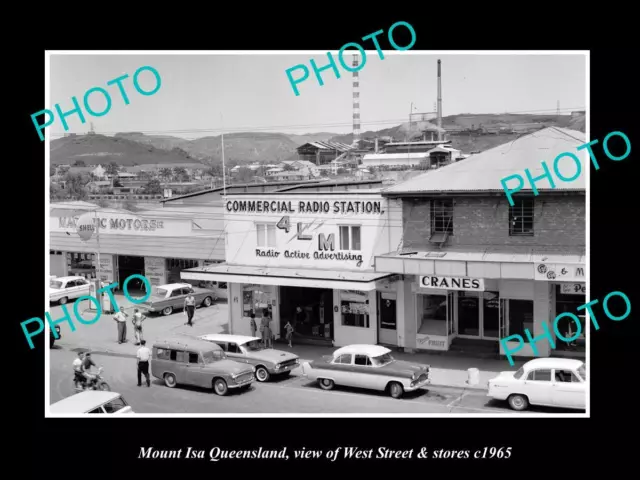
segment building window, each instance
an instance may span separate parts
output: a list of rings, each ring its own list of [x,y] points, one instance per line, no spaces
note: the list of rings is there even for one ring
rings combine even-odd
[[[341,309],[342,325],[347,326],[365,328],[369,328],[369,311],[368,296],[366,292],[352,291],[343,291],[341,294]]]
[[[361,226],[340,226],[340,250],[348,250],[361,251]]]
[[[454,205],[453,200],[433,200],[431,203],[431,233],[446,233],[449,235],[453,235],[453,209]]]
[[[276,247],[276,224],[256,224],[257,238],[257,247]]]
[[[534,304],[533,300],[516,300],[510,299],[504,301],[507,309],[508,329],[507,335],[519,335],[523,338],[524,342],[528,342],[528,338],[524,331],[528,329],[532,336],[535,337],[534,333]]]
[[[534,199],[514,199],[514,205],[509,207],[509,236],[534,236]]]
[[[418,317],[417,334],[426,335],[447,336],[447,295],[427,295],[417,294],[417,311]]]

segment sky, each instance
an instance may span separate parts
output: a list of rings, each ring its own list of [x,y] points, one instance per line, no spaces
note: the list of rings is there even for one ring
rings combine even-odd
[[[44,107],[55,112],[55,103],[65,112],[73,108],[71,97],[75,96],[81,106],[86,91],[94,87],[104,87],[111,95],[112,109],[103,117],[92,117],[85,112],[86,123],[82,124],[76,113],[68,117],[69,133],[86,133],[92,121],[95,132],[106,135],[131,131],[188,138],[218,135],[223,127],[225,132],[242,131],[274,131],[297,134],[321,132],[352,133],[352,74],[343,69],[334,53],[340,74],[339,80],[330,68],[322,72],[324,86],[319,86],[309,62],[313,58],[319,67],[329,64],[327,54],[204,54],[150,54],[141,55],[73,54],[50,54],[50,104]],[[408,121],[411,104],[415,105],[414,112],[434,112],[437,99],[437,58],[442,60],[442,100],[443,115],[470,113],[555,113],[559,102],[562,113],[586,108],[586,57],[582,54],[531,54],[521,55],[489,54],[459,55],[385,51],[383,60],[375,50],[366,52],[366,63],[359,72],[361,131],[384,129]],[[159,72],[162,80],[160,89],[152,96],[143,96],[134,89],[132,79],[134,72],[142,66],[151,66]],[[300,96],[295,95],[285,71],[299,64],[305,64],[310,72],[308,79],[298,85]],[[106,86],[107,82],[124,74],[130,74],[123,84],[131,102],[125,105],[116,85]],[[152,73],[144,70],[138,77],[143,90],[151,90],[155,85]],[[91,109],[100,112],[107,104],[99,92],[89,96]],[[48,129],[54,139],[66,132],[57,115],[54,122]],[[350,66],[352,55],[345,55],[346,62]]]

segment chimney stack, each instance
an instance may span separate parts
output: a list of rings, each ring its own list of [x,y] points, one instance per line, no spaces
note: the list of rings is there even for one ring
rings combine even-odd
[[[438,58],[437,79],[438,96],[437,101],[437,125],[441,130],[442,126],[442,102],[441,79],[441,60]],[[438,132],[438,140],[441,141],[442,139],[442,134],[440,130]]]

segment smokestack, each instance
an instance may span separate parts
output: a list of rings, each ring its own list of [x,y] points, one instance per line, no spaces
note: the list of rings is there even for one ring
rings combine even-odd
[[[437,106],[437,125],[441,130],[442,126],[442,102],[441,79],[441,61],[442,60],[438,59],[437,78],[437,87],[438,91]],[[438,132],[438,140],[441,141],[442,139],[442,134],[440,130]]]

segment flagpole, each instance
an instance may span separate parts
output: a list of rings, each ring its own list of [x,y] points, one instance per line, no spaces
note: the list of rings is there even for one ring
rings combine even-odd
[[[226,178],[225,174],[226,170],[225,167],[224,146],[224,124],[223,115],[221,112],[221,120],[222,126],[221,139],[222,157],[223,179],[223,196],[226,196]]]

